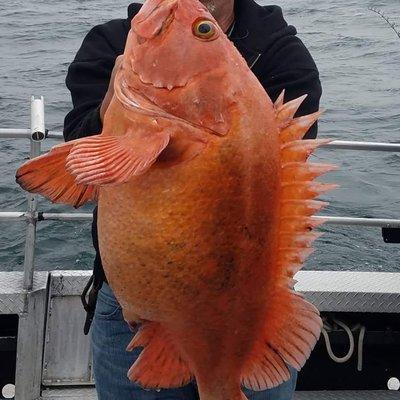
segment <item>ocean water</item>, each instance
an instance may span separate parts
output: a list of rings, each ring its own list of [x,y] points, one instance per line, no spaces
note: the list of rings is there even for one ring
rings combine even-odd
[[[324,91],[321,106],[327,110],[320,123],[320,136],[334,139],[395,142],[400,141],[400,39],[378,15],[367,9],[375,5],[400,25],[400,2],[396,0],[374,2],[366,0],[322,0],[317,2],[308,0],[283,0],[277,3],[283,7],[287,21],[297,27],[300,36],[312,53],[319,68]],[[64,84],[67,68],[85,35],[92,26],[114,18],[125,18],[128,2],[121,0],[9,0],[0,2],[0,128],[25,128],[29,126],[29,99],[31,95],[45,95],[47,129],[61,130],[64,116],[71,108],[70,96]],[[329,175],[325,180],[341,184],[339,189],[324,197],[332,203],[323,213],[340,216],[400,218],[400,154],[360,152],[320,149],[315,157],[318,161],[339,164],[340,170]],[[324,226],[323,231],[327,233],[317,242],[317,250],[306,265],[306,269],[400,271],[400,245],[386,244],[382,241],[380,229]],[[91,244],[89,223],[55,222],[41,222],[38,231],[36,267],[43,270],[56,269],[91,269],[93,254]],[[14,171],[27,155],[29,144],[23,140],[0,139],[1,162],[0,187],[0,211],[22,211],[26,209],[25,195],[14,182]],[[0,222],[0,270],[18,270],[22,268],[25,233],[25,223]],[[40,200],[40,210],[51,212],[71,210]],[[86,206],[82,211],[89,211],[92,206]],[[48,141],[47,147],[55,143]]]

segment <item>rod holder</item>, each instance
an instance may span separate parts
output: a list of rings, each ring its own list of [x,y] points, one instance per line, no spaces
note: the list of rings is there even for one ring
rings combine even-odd
[[[42,142],[46,138],[45,121],[44,104],[44,100],[43,96],[37,99],[33,95],[31,98],[31,140],[34,142]]]
[[[36,238],[37,216],[37,209],[38,195],[29,193],[27,197],[28,207],[26,215],[27,219],[27,227],[25,247],[24,266],[24,278],[23,285],[24,289],[28,291],[32,290],[34,275],[34,263]],[[44,97],[37,98],[31,96],[31,120],[30,155],[31,159],[39,156],[41,151],[41,142],[46,138],[46,134],[44,118]]]

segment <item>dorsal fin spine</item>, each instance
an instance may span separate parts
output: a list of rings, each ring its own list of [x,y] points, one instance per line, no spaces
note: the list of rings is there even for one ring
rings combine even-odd
[[[320,112],[293,119],[294,115],[304,100],[304,96],[283,105],[284,92],[275,103],[277,122],[280,129],[281,151],[281,183],[277,251],[275,265],[271,265],[276,275],[276,283],[272,289],[271,302],[266,313],[265,326],[262,339],[255,347],[242,376],[244,385],[255,390],[270,388],[284,381],[287,377],[286,363],[300,370],[305,363],[318,339],[322,326],[322,322],[317,309],[292,289],[296,282],[293,278],[313,251],[312,244],[321,234],[311,231],[325,221],[320,218],[316,219],[312,216],[326,206],[326,202],[313,199],[328,190],[333,189],[336,185],[314,182],[315,178],[336,168],[325,164],[308,164],[307,159],[316,148],[328,142],[327,140],[301,140],[319,116]]]

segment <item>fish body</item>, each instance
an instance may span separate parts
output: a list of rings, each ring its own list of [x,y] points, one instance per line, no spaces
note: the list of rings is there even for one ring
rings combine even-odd
[[[265,295],[275,278],[273,274],[266,273],[267,266],[273,264],[276,256],[265,243],[277,244],[276,232],[279,184],[278,175],[279,147],[277,129],[269,120],[273,114],[273,106],[261,89],[260,94],[265,101],[255,107],[251,88],[252,76],[248,74],[250,82],[242,81],[244,89],[237,88],[240,100],[232,117],[231,127],[224,137],[208,136],[206,148],[193,160],[170,167],[163,166],[163,160],[144,174],[125,184],[100,190],[98,228],[102,261],[110,284],[123,307],[126,318],[132,323],[135,319],[160,322],[165,335],[173,337],[177,347],[193,364],[193,373],[198,381],[202,373],[206,382],[216,381],[218,387],[230,376],[237,376],[235,380],[239,385],[241,366],[258,333],[262,330],[263,318],[267,304]],[[121,105],[116,101],[109,111],[119,115]],[[262,148],[270,149],[270,157],[266,158]],[[150,382],[140,383],[151,386]]]
[[[311,245],[317,235],[309,231],[318,224],[309,217],[325,204],[311,199],[331,187],[311,182],[332,167],[305,164],[307,157],[320,142],[300,140],[320,114],[292,119],[303,98],[284,104],[282,95],[274,105],[260,84],[204,6],[196,0],[148,0],[132,22],[121,68],[115,78],[115,94],[105,115],[102,134],[57,146],[49,153],[25,164],[17,171],[17,180],[27,190],[40,192],[54,201],[78,206],[95,198],[98,202],[98,228],[101,257],[108,281],[123,309],[125,319],[131,324],[140,323],[140,329],[127,348],[144,347],[143,351],[128,373],[129,378],[147,388],[179,387],[196,378],[201,400],[244,399],[240,385],[256,390],[274,387],[291,377],[287,365],[300,369],[308,357],[320,333],[321,321],[317,310],[293,291],[293,277],[311,251]]]

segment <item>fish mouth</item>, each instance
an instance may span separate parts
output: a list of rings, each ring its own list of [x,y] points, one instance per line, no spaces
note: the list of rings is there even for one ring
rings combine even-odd
[[[160,80],[155,82],[150,80],[145,80],[142,75],[131,66],[131,70],[141,83],[147,86],[152,87],[156,89],[166,89],[170,91],[176,88],[182,88],[186,86],[193,78],[193,77],[188,79],[184,82],[176,83],[177,82],[171,83],[165,83]]]

